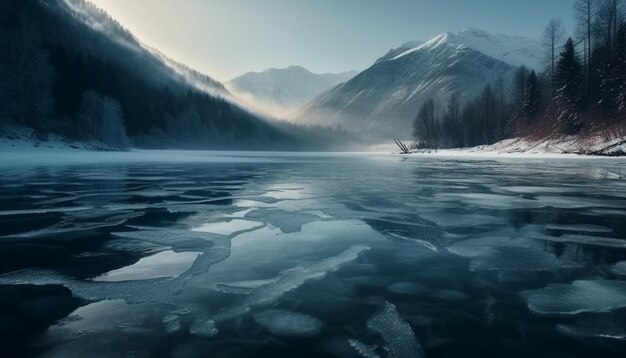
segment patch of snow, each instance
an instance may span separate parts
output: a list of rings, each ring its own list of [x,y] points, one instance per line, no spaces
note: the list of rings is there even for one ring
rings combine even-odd
[[[516,36],[494,35],[478,29],[469,29],[455,33],[447,33],[441,34],[426,42],[418,44],[391,58],[390,61],[396,60],[420,50],[431,50],[436,48],[445,44],[451,44],[456,45],[460,48],[466,47],[480,52],[491,57],[514,66],[520,66],[524,65],[531,68],[540,69],[541,65],[541,44],[535,40]]]
[[[574,136],[567,136],[562,138],[552,138],[536,140],[525,138],[519,138],[507,139],[491,145],[484,145],[471,148],[431,150],[412,150],[411,154],[430,156],[455,157],[477,157],[486,156],[519,157],[532,157],[553,158],[576,157],[595,155],[608,156],[618,156],[626,153],[626,136],[607,141],[598,137],[586,138]],[[607,172],[597,174],[597,179],[622,179],[619,174]]]
[[[21,127],[2,127],[0,130],[0,152],[3,156],[3,160],[10,160],[13,155],[27,154],[56,153],[60,154],[65,153],[78,153],[88,151],[118,151],[118,149],[99,143],[92,143],[73,141],[58,135],[52,134],[48,134],[43,137],[37,136],[32,129]]]

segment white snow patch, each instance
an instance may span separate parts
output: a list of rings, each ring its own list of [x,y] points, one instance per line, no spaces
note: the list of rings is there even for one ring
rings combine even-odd
[[[451,45],[456,46],[460,49],[465,48],[469,48],[480,52],[493,58],[514,66],[520,66],[524,65],[536,69],[541,68],[541,44],[535,40],[516,36],[494,35],[478,29],[469,29],[455,33],[447,33],[441,34],[426,42],[409,49],[390,59],[390,61],[399,59],[420,50],[431,50],[443,45]]]
[[[626,137],[621,137],[608,141],[599,136],[587,138],[575,136],[566,136],[561,138],[551,138],[535,140],[526,138],[517,138],[507,139],[491,145],[483,145],[471,148],[449,149],[436,150],[432,149],[424,150],[413,150],[411,154],[430,156],[453,157],[481,157],[485,156],[524,157],[559,158],[570,157],[581,157],[581,155],[598,155],[611,156],[626,153]],[[620,174],[604,172],[598,175],[597,179],[621,179]]]

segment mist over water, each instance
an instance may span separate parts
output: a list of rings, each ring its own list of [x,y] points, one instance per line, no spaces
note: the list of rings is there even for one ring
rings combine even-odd
[[[626,347],[626,170],[621,160],[587,159],[455,159],[374,155],[180,152],[176,157],[157,151],[147,163],[138,156],[89,163],[77,160],[71,165],[45,163],[5,166],[0,175],[0,339],[7,355],[80,356],[357,357],[361,356],[492,357],[620,357]]]

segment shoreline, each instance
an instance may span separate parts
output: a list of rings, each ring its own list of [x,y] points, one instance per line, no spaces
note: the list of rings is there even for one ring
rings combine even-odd
[[[413,150],[403,155],[446,156],[466,157],[473,156],[520,157],[538,158],[561,158],[569,157],[582,158],[626,158],[626,137],[619,137],[607,141],[599,137],[581,138],[574,136],[560,138],[552,138],[535,140],[523,138],[508,139],[489,145],[484,145],[467,148],[437,149],[427,149]]]

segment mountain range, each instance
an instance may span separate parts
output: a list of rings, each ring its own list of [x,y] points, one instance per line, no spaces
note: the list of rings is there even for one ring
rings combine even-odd
[[[412,123],[421,105],[430,98],[442,103],[454,93],[458,93],[465,100],[472,100],[488,83],[496,86],[508,83],[518,66],[524,65],[531,68],[540,69],[542,49],[540,42],[530,39],[500,35],[493,35],[479,29],[470,29],[456,33],[443,33],[426,42],[410,42],[391,50],[372,65],[349,80],[323,93],[296,111],[293,116],[295,121],[341,127],[366,136],[379,138],[404,137],[411,133]]]
[[[312,100],[317,96],[337,85],[346,81],[355,76],[357,72],[352,71],[335,74],[331,73],[321,74],[315,74],[300,66],[293,66],[281,69],[270,68],[262,72],[250,72],[231,80],[225,84],[228,89],[248,105],[270,115],[282,117],[292,112]]]
[[[95,93],[104,98],[101,102],[119,105],[123,130],[137,147],[160,147],[264,149],[299,149],[317,147],[330,137],[343,143],[345,132],[317,128],[312,130],[311,125],[345,129],[362,137],[385,139],[410,136],[413,119],[422,103],[432,98],[443,104],[454,92],[471,101],[487,84],[507,84],[519,65],[540,69],[542,46],[536,41],[519,37],[495,35],[476,29],[439,35],[428,41],[407,42],[383,55],[369,68],[359,73],[315,74],[299,66],[247,73],[224,84],[188,67],[145,45],[106,13],[85,0],[5,0],[0,4],[3,14],[22,14],[14,17],[2,16],[0,44],[5,48],[28,45],[32,54],[22,60],[32,62],[41,73],[21,80],[43,79],[20,84],[32,88],[29,92],[41,94],[38,102],[10,104],[13,118],[37,130],[54,131],[84,141],[87,123],[83,123],[87,94]],[[14,114],[27,108],[50,108],[29,120]],[[3,68],[10,70],[20,64],[10,56],[0,56]],[[269,120],[267,114],[292,120],[298,125]],[[16,91],[6,82],[7,92]],[[19,31],[28,31],[28,37],[21,36]]]

